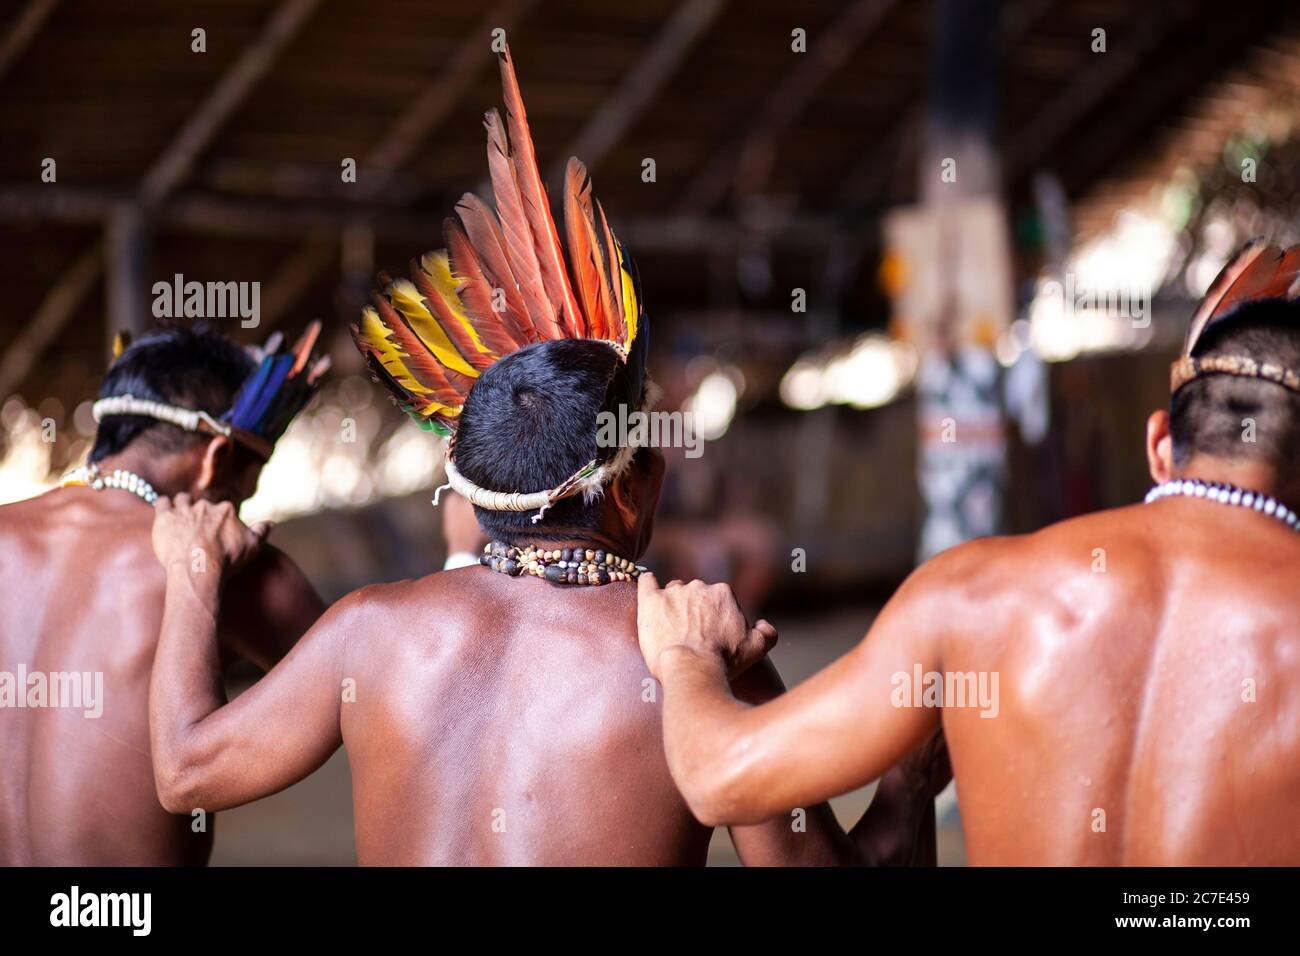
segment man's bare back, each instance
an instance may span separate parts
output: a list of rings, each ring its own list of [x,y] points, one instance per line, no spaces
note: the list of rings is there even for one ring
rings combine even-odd
[[[0,671],[45,675],[71,673],[102,676],[101,715],[87,716],[85,707],[0,707],[0,864],[114,865],[203,864],[210,855],[213,830],[210,817],[205,831],[193,832],[190,817],[167,814],[157,798],[149,746],[148,697],[150,674],[162,615],[165,578],[149,544],[154,509],[126,492],[67,488],[0,508]],[[250,602],[250,618],[272,598],[283,603],[275,619],[285,627],[278,633],[240,650],[243,655],[269,667],[316,614],[315,595],[296,593],[299,576],[280,556],[271,557],[240,583],[241,596]],[[274,564],[276,581],[254,580]],[[296,633],[288,620],[297,612],[300,618]]]
[[[151,739],[161,801],[174,813],[230,807],[274,793],[316,770],[342,742],[352,768],[358,860],[368,865],[487,864],[691,865],[704,863],[711,831],[695,821],[669,775],[663,751],[659,689],[647,672],[636,643],[636,590],[628,584],[562,588],[532,577],[511,578],[477,566],[355,592],[333,606],[264,680],[228,704],[212,685],[213,610],[221,592],[221,575],[256,553],[260,542],[230,511],[180,498],[160,501],[153,544],[169,578],[150,703]],[[785,813],[731,830],[740,858],[747,864],[825,864],[881,861],[916,837],[917,806],[904,797],[867,816],[852,840],[838,827],[826,804],[810,803],[795,822]],[[735,693],[757,704],[783,692],[774,669],[763,663],[735,679]],[[196,547],[208,555],[212,573],[194,573],[188,557]]]
[[[943,671],[997,672],[1001,692],[997,718],[982,718],[977,708],[946,708],[942,717],[956,772],[969,856],[973,863],[1141,865],[1295,864],[1300,855],[1300,634],[1300,594],[1293,581],[1300,558],[1300,538],[1270,518],[1209,502],[1180,499],[1104,512],[1059,524],[1034,535],[970,544],[946,560],[955,626],[942,638]]]
[[[670,777],[663,757],[657,689],[649,680],[635,640],[635,589],[629,586],[559,589],[535,579],[512,579],[478,566],[363,592],[376,626],[350,637],[345,674],[356,677],[356,701],[342,706],[342,730],[353,774],[358,859],[365,864],[576,864],[598,860],[608,864],[672,865],[703,864],[711,831],[695,822]]]

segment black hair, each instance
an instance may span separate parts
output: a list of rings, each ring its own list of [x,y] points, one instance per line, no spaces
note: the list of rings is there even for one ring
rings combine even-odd
[[[593,459],[603,463],[618,452],[617,447],[598,447],[598,417],[602,411],[617,414],[620,404],[628,414],[638,409],[640,397],[631,395],[632,384],[625,364],[612,348],[595,340],[567,339],[536,343],[502,358],[475,380],[458,421],[454,450],[456,466],[463,476],[481,487],[502,492],[536,492],[556,487]],[[601,521],[601,501],[586,502],[581,492],[550,507],[539,522],[531,521],[535,512],[505,512],[474,508],[481,528],[492,539],[509,543],[517,539],[555,539],[559,529],[599,529]]]
[[[100,390],[99,398],[129,396],[207,412],[217,417],[229,410],[240,387],[256,368],[253,359],[241,346],[201,322],[190,326],[176,325],[156,328],[128,346],[109,368]],[[209,437],[142,415],[113,415],[99,423],[90,456],[92,463],[121,451],[136,441],[161,454],[170,454]]]
[[[1227,459],[1257,461],[1275,469],[1281,475],[1294,474],[1300,465],[1300,395],[1268,381],[1223,374],[1209,374],[1187,383],[1173,397],[1171,405],[1171,429],[1175,464],[1180,467],[1197,454]],[[1243,356],[1300,372],[1300,303],[1279,299],[1249,301],[1209,327],[1193,349],[1194,358],[1221,355]]]

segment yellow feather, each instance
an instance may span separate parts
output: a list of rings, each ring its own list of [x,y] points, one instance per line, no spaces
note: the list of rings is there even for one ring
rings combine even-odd
[[[402,360],[404,356],[389,338],[389,330],[373,307],[363,307],[360,328],[363,339],[375,350],[382,365],[396,382],[412,394],[423,395],[431,394],[432,390],[422,385],[413,375]]]
[[[632,277],[626,268],[621,244],[615,238],[615,244],[619,260],[619,267],[622,289],[622,296],[627,335],[624,347],[629,352],[637,334],[639,310],[634,283]]]
[[[478,372],[464,360],[438,322],[425,305],[417,289],[408,279],[398,279],[386,290],[394,306],[407,320],[416,334],[431,351],[440,363],[450,369],[470,377],[477,377]]]
[[[445,301],[450,311],[465,330],[480,353],[492,354],[491,350],[484,346],[473,324],[464,310],[459,295],[460,284],[451,271],[448,253],[444,250],[422,256],[421,266]]]

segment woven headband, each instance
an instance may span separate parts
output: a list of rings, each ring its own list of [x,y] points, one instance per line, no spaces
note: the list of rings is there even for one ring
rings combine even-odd
[[[1283,387],[1300,395],[1300,375],[1291,369],[1272,363],[1262,363],[1248,356],[1216,355],[1201,358],[1184,357],[1174,362],[1171,368],[1171,392],[1175,392],[1184,385],[1197,378],[1208,375],[1219,374],[1248,378],[1269,382]]]
[[[452,439],[448,439],[448,451],[444,464],[448,483],[436,490],[433,504],[438,504],[441,491],[449,487],[475,505],[486,510],[515,512],[536,511],[532,518],[533,523],[540,521],[546,511],[560,501],[581,493],[588,500],[602,493],[603,486],[616,478],[626,470],[640,446],[632,442],[623,446],[609,461],[601,464],[594,458],[553,489],[535,492],[502,492],[484,488],[471,481],[458,471],[454,463],[454,445]],[[644,399],[638,411],[649,413],[663,393],[653,381],[647,381]]]
[[[274,447],[270,442],[244,429],[236,427],[215,418],[205,411],[190,409],[124,395],[100,399],[93,404],[92,413],[96,424],[110,416],[133,415],[148,417],[174,425],[190,432],[198,432],[230,438],[244,445],[265,461],[270,458]]]

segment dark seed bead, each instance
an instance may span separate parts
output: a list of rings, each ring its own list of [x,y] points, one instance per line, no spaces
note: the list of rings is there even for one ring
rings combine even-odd
[[[593,559],[597,562],[603,562],[605,559],[605,552],[602,550],[596,550],[594,554]]]
[[[572,548],[563,548],[561,554],[562,560],[567,561],[572,559]]]
[[[576,571],[571,570],[567,572],[567,583],[572,584],[578,583],[578,575]]]
[[[567,572],[564,570],[554,566],[549,566],[545,568],[544,576],[546,580],[555,583],[565,583]]]
[[[593,576],[595,579],[593,583],[604,585],[610,582],[610,576],[609,572],[603,569],[598,569]]]
[[[491,559],[489,555],[485,554],[479,557],[479,563],[484,566],[491,566]]]
[[[511,576],[518,576],[522,569],[522,567],[517,560],[510,559],[505,562],[504,568],[505,572]]]

